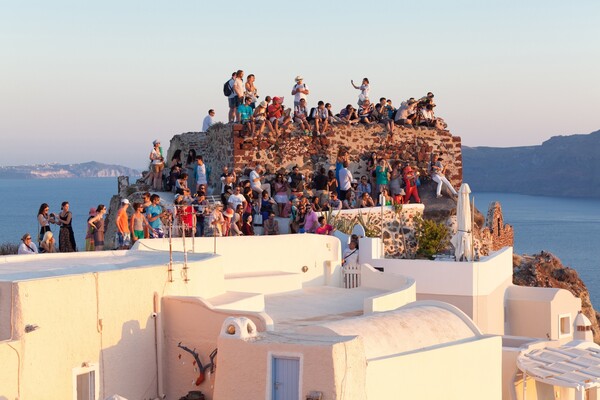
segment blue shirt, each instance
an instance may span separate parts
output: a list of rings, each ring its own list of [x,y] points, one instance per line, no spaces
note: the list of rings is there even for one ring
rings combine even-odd
[[[153,221],[150,221],[150,218],[161,214],[162,212],[162,207],[158,205],[152,205],[148,206],[146,210],[149,224],[152,228],[157,229],[162,227],[162,223],[160,217]]]
[[[238,106],[238,111],[240,115],[241,121],[244,122],[250,119],[253,113],[253,109],[249,106],[244,104],[242,104]]]

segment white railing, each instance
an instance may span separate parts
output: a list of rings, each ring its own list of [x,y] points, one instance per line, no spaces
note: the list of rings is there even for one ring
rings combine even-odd
[[[353,288],[360,287],[361,283],[361,267],[357,264],[353,263],[343,267],[342,270],[342,276],[344,288],[350,289]]]

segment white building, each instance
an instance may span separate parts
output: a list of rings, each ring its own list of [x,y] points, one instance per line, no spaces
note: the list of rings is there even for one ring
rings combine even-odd
[[[600,370],[600,359],[593,365],[599,347],[586,341],[571,343],[580,301],[564,290],[516,287],[512,285],[512,250],[508,247],[477,262],[464,262],[381,259],[378,239],[363,238],[360,242],[361,287],[342,289],[341,242],[336,237],[306,234],[273,236],[187,239],[185,255],[181,239],[174,241],[171,260],[167,239],[143,240],[131,251],[13,256],[0,257],[0,399],[101,399],[117,394],[129,399],[179,398],[192,390],[201,390],[208,399],[461,399],[582,399],[582,393],[594,398],[596,382],[589,377]],[[210,362],[209,355],[217,348],[216,367],[201,374],[192,355],[177,345],[194,349],[204,367]],[[566,374],[551,380],[552,357],[559,357]],[[583,356],[585,361],[567,361],[550,352]],[[573,367],[582,363],[588,365],[584,373]]]

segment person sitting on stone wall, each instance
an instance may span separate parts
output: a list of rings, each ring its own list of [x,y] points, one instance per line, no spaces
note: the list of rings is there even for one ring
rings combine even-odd
[[[276,134],[275,130],[274,130],[273,126],[267,117],[267,102],[262,100],[256,108],[254,112],[254,116],[256,128],[256,136],[260,137],[263,133],[265,126],[268,128],[269,133]]]
[[[177,165],[174,165],[170,170],[170,172],[167,181],[167,190],[173,192],[177,191],[176,190],[176,183],[179,178],[180,178],[181,172],[181,167]]]
[[[184,189],[188,188],[188,175],[186,172],[182,172],[176,182],[175,187],[175,193],[178,194],[183,194]]]
[[[301,98],[298,105],[294,109],[294,122],[298,124],[300,129],[304,132],[305,135],[310,135],[310,125],[307,119],[308,112],[306,105],[306,100],[303,98]]]
[[[358,208],[376,207],[375,206],[375,204],[372,198],[368,192],[363,192],[360,198]]]
[[[332,105],[329,103],[325,103],[325,109],[327,110],[328,114],[328,120],[330,125],[339,124],[346,124],[346,121],[339,117],[338,115],[334,115],[331,109],[332,109]]]
[[[338,199],[338,195],[337,192],[333,191],[330,194],[329,206],[332,211],[339,210],[341,210],[343,205],[341,200]]]
[[[260,195],[266,190],[270,196],[271,192],[270,184],[261,182],[262,178],[260,174],[264,171],[260,164],[257,164],[254,170],[251,171],[249,175],[250,181],[250,186],[252,190]]]
[[[270,212],[268,217],[267,219],[263,221],[263,234],[266,235],[279,235],[279,227],[278,222],[275,218],[275,214],[274,212]]]
[[[363,193],[369,193],[369,195],[372,191],[372,188],[370,182],[369,184],[367,176],[363,175],[362,177],[361,175],[360,181],[357,186],[356,193],[356,197],[360,200],[362,197]]]
[[[370,102],[367,98],[359,108],[358,112],[358,116],[360,120],[361,123],[369,124],[371,121],[371,115],[374,109],[374,108]]]
[[[319,101],[316,110],[316,114],[314,118],[314,135],[317,136],[324,135],[329,126],[329,114],[327,110],[323,101]]]
[[[280,127],[284,132],[291,122],[291,117],[284,114],[284,109],[282,105],[284,99],[279,97],[273,97],[273,103],[267,107],[267,116],[273,127],[275,134],[279,136],[283,132],[280,132]]]
[[[400,125],[411,125],[415,122],[416,114],[417,102],[412,98],[402,103],[396,112],[394,119],[395,119],[395,124]]]
[[[359,123],[360,122],[360,118],[358,117],[357,110],[350,104],[347,105],[347,106],[340,111],[339,115],[340,119],[348,125],[355,125]]]
[[[355,190],[349,190],[346,192],[346,196],[342,203],[342,209],[352,209],[356,208],[356,195],[354,191]]]
[[[288,176],[288,181],[291,192],[291,194],[299,198],[303,197],[305,185],[305,176],[299,172],[299,168],[296,164],[292,169]]]
[[[237,112],[240,117],[240,123],[243,125],[250,137],[255,137],[255,130],[256,126],[254,120],[254,116],[253,118],[254,111],[250,105],[252,103],[252,99],[250,97],[246,97],[244,103],[239,105],[237,109]]]
[[[246,200],[244,196],[241,192],[241,188],[239,186],[235,186],[233,189],[233,193],[228,197],[227,201],[228,207],[232,208],[234,210],[236,209],[238,205],[242,205],[244,209],[246,206]]]
[[[458,194],[446,177],[445,175],[446,171],[446,167],[442,164],[443,160],[441,157],[438,157],[436,162],[431,166],[432,172],[432,180],[437,183],[436,194],[437,199],[442,197],[441,189],[445,185],[449,189],[454,196],[457,196]]]

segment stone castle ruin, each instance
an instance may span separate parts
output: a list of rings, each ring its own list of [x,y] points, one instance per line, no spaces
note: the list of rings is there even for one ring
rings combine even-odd
[[[184,159],[191,148],[203,156],[209,173],[209,193],[219,194],[221,188],[220,177],[223,166],[233,167],[239,178],[244,178],[259,163],[265,168],[265,177],[267,181],[271,180],[276,172],[289,172],[294,165],[306,176],[312,177],[320,167],[333,170],[339,150],[349,152],[350,164],[349,168],[356,179],[367,174],[367,162],[372,153],[391,161],[399,161],[410,164],[420,172],[424,184],[420,189],[420,195],[425,207],[425,218],[433,218],[451,225],[457,202],[450,198],[435,199],[435,184],[428,182],[430,160],[441,155],[448,170],[447,177],[457,190],[462,182],[462,166],[461,139],[448,131],[425,127],[399,127],[390,141],[381,125],[336,126],[324,136],[314,138],[292,133],[290,137],[259,141],[243,137],[235,126],[218,123],[205,132],[190,132],[172,136],[166,156],[167,163],[178,149]],[[389,209],[383,213],[383,224],[379,213],[369,213],[363,210],[362,217],[370,220],[373,225],[382,226],[385,249],[388,257],[403,258],[407,252],[414,254],[416,246],[414,235],[414,217],[423,211]],[[484,255],[513,242],[512,227],[503,224],[502,212],[498,203],[489,219],[496,221],[499,217],[502,228],[501,234],[491,225],[480,231],[484,224],[476,219],[477,228],[474,237],[479,243],[480,254]],[[127,197],[131,200],[140,198],[142,192],[148,190],[148,186],[139,182],[134,185],[120,184],[120,198]],[[119,198],[109,212],[108,220],[114,219],[112,215],[118,207]],[[338,217],[344,219],[353,218],[345,214]]]

